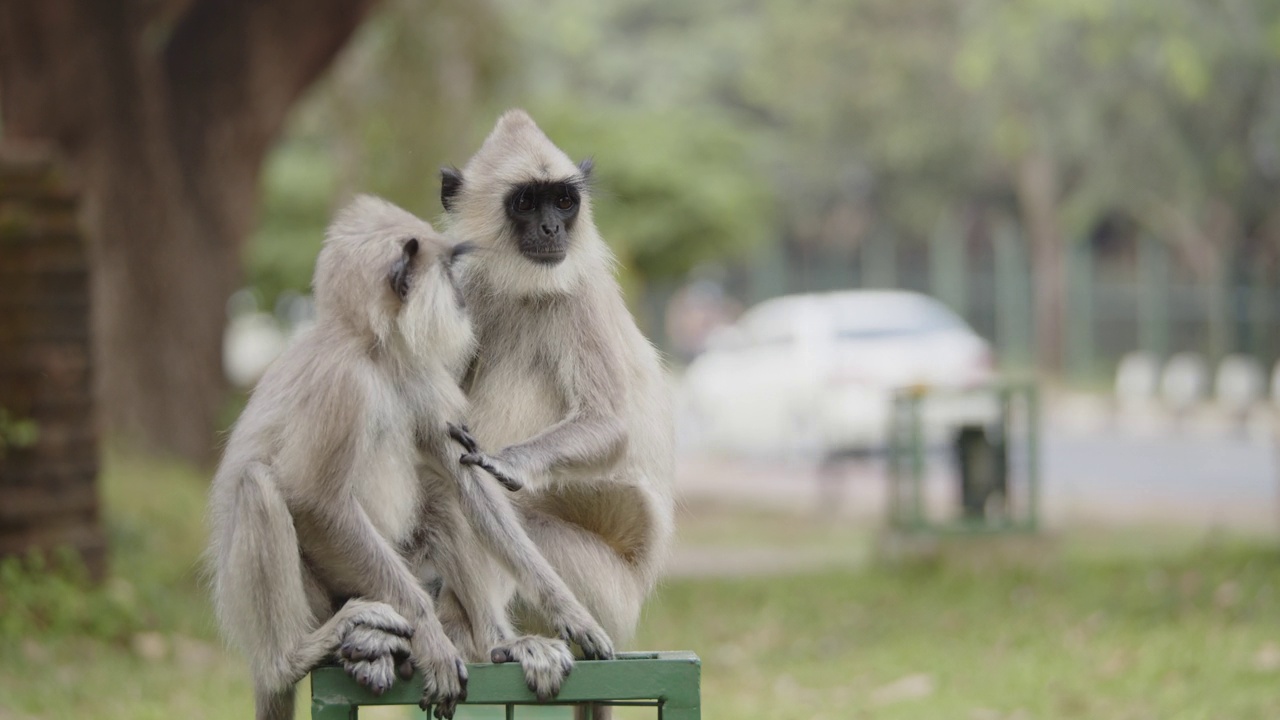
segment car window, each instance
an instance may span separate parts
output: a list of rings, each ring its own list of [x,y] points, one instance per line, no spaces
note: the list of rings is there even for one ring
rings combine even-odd
[[[836,338],[858,340],[922,334],[966,328],[964,322],[945,306],[919,298],[860,298],[856,301],[840,303],[835,310],[833,321],[833,329]]]

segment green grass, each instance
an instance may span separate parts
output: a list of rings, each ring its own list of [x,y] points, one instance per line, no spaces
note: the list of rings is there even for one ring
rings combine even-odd
[[[1276,596],[1280,554],[1271,548],[1232,544],[1153,562],[1067,560],[1046,570],[968,572],[935,568],[833,572],[767,580],[685,580],[669,583],[647,612],[639,643],[654,647],[694,647],[704,658],[704,696],[710,718],[984,718],[988,717],[1083,718],[1258,718],[1279,716],[1280,622]]]
[[[703,657],[705,718],[754,718],[1264,718],[1280,716],[1280,550],[1268,542],[1136,530],[1121,533],[1096,531],[1064,537],[1061,551],[1034,568],[950,563],[893,568],[865,566],[778,576],[668,580],[647,607],[636,647],[695,650]],[[115,458],[103,478],[107,523],[112,544],[112,579],[91,589],[73,573],[23,572],[11,561],[0,574],[0,719],[93,717],[105,719],[250,718],[250,690],[241,661],[217,641],[198,571],[206,477],[182,467]],[[834,545],[865,557],[870,534],[830,519],[694,505],[682,513],[681,543],[690,546],[739,550],[756,546],[805,553]]]

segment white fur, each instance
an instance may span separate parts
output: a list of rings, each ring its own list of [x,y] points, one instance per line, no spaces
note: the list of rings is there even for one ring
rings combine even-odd
[[[445,219],[448,235],[480,246],[465,266],[464,285],[479,343],[469,397],[472,405],[471,426],[484,447],[502,448],[494,457],[529,483],[516,497],[529,532],[542,551],[617,642],[627,640],[635,629],[641,599],[656,583],[673,534],[674,431],[668,385],[658,354],[636,327],[613,276],[613,257],[593,224],[590,194],[584,186],[579,213],[570,231],[566,260],[548,268],[520,255],[502,204],[512,186],[528,182],[581,180],[581,170],[520,110],[505,112],[474,157],[461,170],[461,188],[452,198]]]

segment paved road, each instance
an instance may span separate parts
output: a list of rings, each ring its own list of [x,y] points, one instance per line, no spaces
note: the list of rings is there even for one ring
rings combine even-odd
[[[1247,434],[1224,425],[1176,427],[1172,423],[1150,424],[1056,418],[1048,424],[1043,443],[1044,513],[1050,524],[1172,524],[1199,527],[1223,527],[1280,532],[1280,483],[1277,478],[1277,452],[1267,432]],[[815,508],[869,519],[881,517],[885,499],[883,463],[873,460],[852,463],[842,470],[836,495],[825,494],[814,463],[754,461],[689,454],[681,459],[678,482],[681,492],[693,496],[712,495],[757,504]],[[931,465],[929,486],[935,508],[950,507],[953,481],[942,457]]]

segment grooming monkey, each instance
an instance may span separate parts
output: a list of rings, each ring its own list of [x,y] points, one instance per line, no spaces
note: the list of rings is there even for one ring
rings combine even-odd
[[[616,643],[626,642],[634,633],[643,600],[654,587],[673,532],[674,431],[668,388],[658,353],[634,325],[613,275],[613,258],[593,223],[588,185],[591,161],[576,165],[547,138],[524,111],[505,112],[478,152],[461,169],[443,169],[441,195],[448,235],[478,245],[461,269],[462,285],[479,345],[464,385],[471,403],[470,424],[483,447],[503,449],[488,457],[468,453],[462,461],[525,482],[525,488],[511,495],[530,537]],[[522,619],[537,628],[546,622],[521,595]],[[441,607],[453,601],[446,581]],[[515,589],[501,589],[509,599]]]
[[[233,431],[210,493],[212,597],[223,632],[249,657],[258,720],[292,719],[295,683],[334,650],[349,674],[378,693],[417,668],[424,675],[423,705],[435,704],[438,717],[449,718],[465,695],[467,677],[462,655],[445,633],[420,578],[429,564],[457,592],[466,614],[479,624],[488,622],[483,585],[476,589],[466,565],[488,565],[491,552],[560,624],[562,633],[600,658],[613,654],[608,638],[538,552],[494,483],[458,461],[461,454],[485,459],[463,427],[450,424],[466,414],[466,401],[457,383],[475,343],[452,268],[467,247],[447,244],[428,224],[382,200],[363,196],[341,211],[329,229],[315,272],[316,322],[266,373]],[[514,637],[502,617],[496,630],[486,628],[502,656],[521,661],[531,687],[542,696],[555,693],[572,658],[563,640]]]

